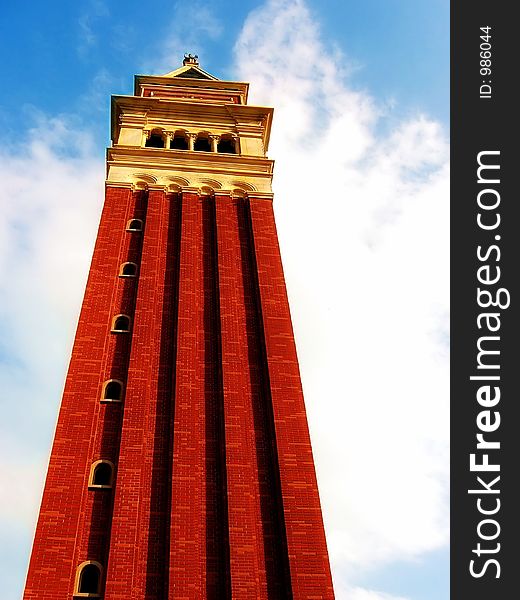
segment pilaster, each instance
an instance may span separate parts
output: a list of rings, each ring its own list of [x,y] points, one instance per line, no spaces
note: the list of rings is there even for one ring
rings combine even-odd
[[[333,600],[334,596],[318,491],[292,326],[272,206],[271,202],[251,194],[249,201],[256,268],[257,272],[263,334],[272,413],[273,417],[277,460],[292,593],[294,600],[317,598]]]
[[[141,262],[139,269],[139,284],[132,337],[132,345],[124,407],[124,413],[110,548],[110,555],[106,579],[105,600],[141,600],[146,597],[160,597],[165,593],[167,568],[162,557],[167,556],[169,512],[169,492],[168,488],[170,423],[173,409],[172,386],[175,337],[172,325],[175,321],[176,254],[180,208],[178,200],[159,190],[149,191]]]

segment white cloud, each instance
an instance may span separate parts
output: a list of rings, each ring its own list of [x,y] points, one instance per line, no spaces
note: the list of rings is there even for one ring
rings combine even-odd
[[[276,106],[269,156],[276,159],[274,185],[276,214],[302,372],[332,563],[338,580],[360,568],[375,568],[396,559],[406,560],[447,544],[448,384],[447,350],[448,310],[448,151],[446,135],[440,125],[423,115],[414,115],[400,122],[390,122],[389,109],[363,92],[356,91],[345,75],[345,59],[337,52],[330,56],[313,17],[302,0],[271,0],[249,15],[235,48],[237,77],[251,82],[250,102]],[[355,593],[362,599],[385,597],[366,590]]]
[[[103,195],[103,162],[93,156],[93,144],[90,135],[66,118],[47,118],[42,115],[33,115],[37,124],[28,134],[23,145],[16,148],[3,146],[0,155],[0,202],[3,218],[0,224],[0,325],[4,348],[0,350],[0,381],[2,420],[0,426],[1,451],[0,470],[3,481],[10,481],[0,496],[0,513],[5,521],[16,521],[28,528],[34,524],[56,412],[56,401],[59,397],[92,251]]]
[[[385,593],[356,587],[342,589],[340,588],[335,590],[337,598],[347,598],[350,600],[407,600],[406,598]]]

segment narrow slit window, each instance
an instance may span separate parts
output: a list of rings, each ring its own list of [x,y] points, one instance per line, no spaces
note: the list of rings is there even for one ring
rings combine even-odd
[[[119,275],[121,277],[136,277],[137,273],[137,264],[132,262],[126,262],[121,265]]]
[[[143,225],[143,223],[141,219],[132,219],[128,221],[126,230],[129,231],[133,232],[142,231]]]
[[[113,464],[109,461],[103,460],[99,460],[92,465],[90,478],[89,487],[102,488],[111,488],[113,480]]]
[[[101,566],[99,563],[92,561],[88,561],[79,566],[77,571],[75,597],[99,597],[101,589]]]
[[[113,320],[112,327],[111,331],[115,333],[124,333],[129,332],[130,328],[130,317],[126,315],[116,315]]]
[[[122,402],[123,384],[120,380],[109,380],[104,383],[103,388],[102,397],[102,401],[109,402]]]

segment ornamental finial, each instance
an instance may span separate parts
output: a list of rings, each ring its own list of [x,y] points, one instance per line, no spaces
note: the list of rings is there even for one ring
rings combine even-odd
[[[183,66],[189,65],[193,65],[198,66],[199,64],[198,59],[198,55],[194,55],[190,53],[185,53],[184,56],[183,62]]]

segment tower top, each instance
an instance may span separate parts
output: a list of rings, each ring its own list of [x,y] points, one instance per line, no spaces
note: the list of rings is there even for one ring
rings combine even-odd
[[[112,147],[108,149],[107,181],[112,185],[137,181],[150,183],[149,179],[142,179],[143,172],[158,185],[170,186],[172,175],[197,187],[208,187],[207,176],[221,190],[246,189],[271,194],[273,163],[267,156],[273,108],[247,104],[248,83],[222,80],[201,69],[196,56],[187,54],[183,63],[175,70],[162,75],[135,75],[134,95],[112,96],[111,133]]]

